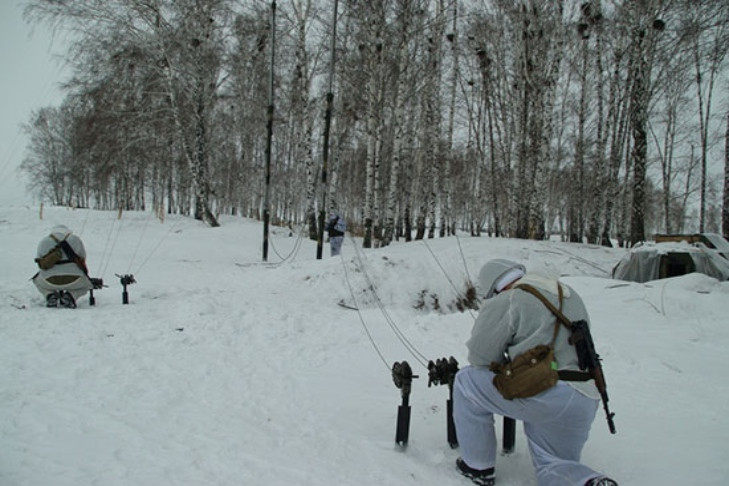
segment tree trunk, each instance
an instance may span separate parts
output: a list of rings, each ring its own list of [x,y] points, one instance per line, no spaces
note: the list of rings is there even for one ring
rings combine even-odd
[[[364,220],[364,229],[363,248],[369,248],[373,247],[373,225],[376,217],[375,210],[376,203],[375,184],[379,165],[378,156],[378,139],[380,131],[379,108],[378,104],[380,93],[380,83],[382,64],[382,55],[383,43],[382,36],[384,17],[382,0],[378,0],[368,3],[366,24],[368,29],[367,52],[368,83],[367,88],[367,124],[366,129],[367,143],[366,176]]]
[[[445,165],[444,170],[443,190],[444,194],[442,208],[442,212],[440,236],[443,237],[449,235],[455,234],[455,222],[453,214],[453,189],[452,170],[454,122],[456,109],[456,91],[458,79],[459,46],[458,27],[457,21],[458,15],[458,9],[457,0],[452,0],[452,31],[447,34],[447,39],[450,44],[452,61],[450,87],[449,114],[444,161]]]
[[[400,42],[397,60],[398,66],[397,72],[398,78],[394,95],[395,101],[395,107],[392,119],[392,129],[394,134],[392,160],[390,168],[390,177],[387,197],[382,246],[388,246],[393,239],[398,202],[404,129],[405,109],[407,98],[406,94],[409,80],[409,50],[408,39],[412,5],[411,0],[403,0],[400,4],[401,10],[399,19],[400,23]]]
[[[634,27],[633,35],[632,58],[633,70],[630,77],[632,82],[631,99],[631,125],[633,140],[633,147],[631,155],[633,170],[630,234],[630,241],[632,245],[645,240],[645,221],[644,216],[647,155],[647,136],[646,127],[648,120],[649,78],[646,48],[646,27],[639,25]]]
[[[724,238],[729,239],[729,112],[727,112],[726,119],[725,145],[724,162],[724,175],[723,194],[722,217],[722,230]]]

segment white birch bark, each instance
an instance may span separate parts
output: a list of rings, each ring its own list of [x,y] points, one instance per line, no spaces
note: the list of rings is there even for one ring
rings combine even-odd
[[[451,65],[449,110],[447,131],[446,136],[446,152],[443,157],[444,163],[443,191],[444,193],[443,198],[441,224],[440,236],[443,237],[449,235],[455,234],[455,222],[453,214],[453,190],[452,171],[453,145],[455,114],[456,110],[456,90],[458,81],[459,57],[458,14],[458,0],[451,0],[452,18],[452,26],[450,31],[447,36],[450,45],[452,65]]]
[[[428,47],[424,87],[424,125],[422,133],[423,155],[423,189],[421,206],[420,210],[421,214],[418,219],[417,238],[422,239],[427,228],[428,238],[433,238],[436,224],[436,210],[440,179],[439,166],[439,144],[441,132],[441,116],[440,97],[442,45],[445,27],[444,0],[436,0],[436,10],[431,29]]]
[[[715,82],[721,65],[727,52],[729,41],[727,34],[728,27],[725,20],[708,29],[708,34],[713,37],[706,45],[707,53],[703,53],[700,29],[695,35],[693,48],[699,123],[700,146],[701,178],[699,224],[699,232],[704,232],[706,223],[708,137],[711,118],[712,100]],[[708,66],[704,67],[703,58],[705,54],[708,59]],[[708,70],[708,80],[705,80],[704,70]]]
[[[726,113],[726,128],[724,136],[724,159],[723,182],[723,193],[722,216],[722,233],[725,239],[729,239],[729,112]]]
[[[365,24],[367,28],[367,67],[368,71],[367,94],[367,119],[366,132],[367,142],[365,202],[364,214],[365,232],[363,242],[364,248],[371,248],[373,244],[373,226],[376,215],[375,210],[376,201],[375,186],[375,179],[378,175],[379,163],[378,159],[379,113],[378,103],[380,94],[380,78],[382,42],[382,34],[384,18],[382,9],[384,5],[382,0],[377,0],[369,3],[366,9],[367,17]]]
[[[402,0],[399,4],[399,24],[400,30],[399,47],[397,59],[397,70],[398,80],[394,96],[395,100],[395,107],[392,119],[392,129],[394,133],[392,162],[390,168],[390,175],[386,207],[382,246],[387,246],[392,241],[394,233],[400,183],[401,161],[403,146],[405,109],[407,101],[407,92],[409,84],[409,59],[410,55],[409,44],[409,32],[411,24],[412,8],[413,2],[409,0]]]
[[[313,125],[312,115],[310,111],[311,79],[307,46],[307,37],[308,21],[311,10],[311,0],[292,0],[291,4],[295,19],[295,57],[292,75],[291,101],[292,109],[292,163],[296,166],[303,165],[305,176],[305,217],[309,230],[309,238],[315,241],[318,237],[317,222],[315,209],[317,182],[317,171],[314,163],[312,147]]]

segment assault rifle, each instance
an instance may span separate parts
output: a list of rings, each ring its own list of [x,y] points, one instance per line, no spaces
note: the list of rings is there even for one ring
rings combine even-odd
[[[539,299],[561,322],[571,333],[569,343],[575,346],[578,359],[578,366],[583,372],[565,370],[559,372],[560,378],[570,381],[586,381],[593,378],[601,397],[609,429],[612,434],[617,433],[613,419],[615,414],[610,411],[608,405],[608,397],[605,380],[600,362],[600,358],[596,351],[589,327],[585,320],[572,322],[536,289],[528,284],[519,284],[517,287],[530,293]],[[562,289],[559,285],[560,302]]]
[[[609,399],[607,393],[605,380],[600,362],[600,358],[595,349],[594,343],[587,322],[583,320],[580,320],[575,322],[571,322],[571,335],[569,339],[570,344],[574,345],[576,349],[578,360],[578,364],[581,370],[588,371],[590,375],[594,380],[601,397],[609,429],[612,434],[616,434],[616,430],[613,418],[615,414],[610,411],[608,404]]]

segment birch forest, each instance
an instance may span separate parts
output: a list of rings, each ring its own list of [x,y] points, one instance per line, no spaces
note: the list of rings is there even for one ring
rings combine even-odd
[[[222,214],[261,219],[270,208],[271,224],[303,227],[315,239],[320,212],[338,210],[367,247],[385,246],[394,240],[443,237],[459,233],[538,239],[554,237],[597,244],[633,244],[659,232],[729,232],[729,3],[717,0],[180,0],[29,0],[24,14],[29,24],[67,34],[69,41],[64,57],[72,75],[66,81],[64,102],[32,112],[23,126],[30,140],[21,167],[37,197],[46,203],[109,210],[142,210],[189,215],[216,227]]]

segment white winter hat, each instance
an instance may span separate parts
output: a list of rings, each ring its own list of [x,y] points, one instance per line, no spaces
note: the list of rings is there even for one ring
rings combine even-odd
[[[520,278],[526,273],[526,269],[524,265],[507,259],[497,258],[489,261],[483,265],[479,273],[478,282],[478,288],[479,292],[485,299],[489,299],[502,290],[511,283]]]
[[[523,277],[525,273],[522,269],[518,268],[514,268],[506,273],[495,283],[494,290],[495,293],[500,293],[505,288],[517,280]]]
[[[71,233],[71,230],[66,226],[62,224],[58,224],[53,227],[50,234],[55,235],[59,237],[64,238]]]

